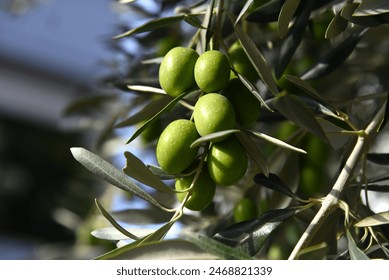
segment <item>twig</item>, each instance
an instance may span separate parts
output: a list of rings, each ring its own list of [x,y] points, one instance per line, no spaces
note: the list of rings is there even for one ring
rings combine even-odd
[[[303,234],[290,255],[288,260],[296,259],[300,250],[306,246],[327,217],[339,206],[339,200],[346,184],[355,166],[358,162],[365,149],[366,145],[374,138],[377,133],[383,118],[385,110],[385,106],[382,106],[369,124],[363,132],[359,134],[357,141],[353,149],[335,183],[332,189],[323,201],[321,207]]]

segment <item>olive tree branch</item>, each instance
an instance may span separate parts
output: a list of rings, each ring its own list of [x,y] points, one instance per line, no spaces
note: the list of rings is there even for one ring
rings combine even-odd
[[[362,133],[359,133],[356,143],[352,151],[338,177],[332,189],[324,199],[322,203],[321,207],[305,231],[289,256],[289,260],[296,259],[300,250],[307,245],[328,216],[336,209],[339,207],[340,199],[345,186],[353,170],[363,153],[365,152],[366,148],[378,132],[380,126],[385,112],[385,106],[382,106],[378,111],[375,116]]]

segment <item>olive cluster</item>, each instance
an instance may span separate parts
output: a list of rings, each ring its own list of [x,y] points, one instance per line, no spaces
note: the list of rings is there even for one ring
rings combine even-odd
[[[225,54],[217,50],[206,51],[200,55],[193,49],[182,47],[175,47],[166,54],[161,63],[159,71],[159,79],[161,87],[168,95],[175,97],[192,89],[200,89],[202,94],[196,99],[191,119],[179,119],[172,122],[164,129],[159,138],[156,149],[156,155],[158,163],[163,170],[170,174],[182,174],[176,178],[175,188],[179,191],[177,196],[181,203],[186,196],[185,208],[198,211],[202,210],[210,204],[214,196],[217,185],[222,186],[232,185],[240,180],[246,172],[248,164],[248,158],[245,150],[241,145],[235,135],[222,136],[212,140],[204,150],[190,145],[200,137],[218,132],[236,128],[238,122],[241,126],[251,125],[258,117],[260,106],[258,101],[236,76],[231,75],[230,61]],[[205,161],[197,161],[200,151],[206,153]],[[200,173],[195,171],[201,164],[202,168]],[[232,50],[236,53],[236,45]]]

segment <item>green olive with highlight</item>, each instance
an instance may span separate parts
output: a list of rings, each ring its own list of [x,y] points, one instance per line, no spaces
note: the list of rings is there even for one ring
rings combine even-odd
[[[158,163],[163,170],[171,174],[178,174],[191,165],[198,153],[198,148],[191,148],[190,146],[199,136],[193,122],[185,119],[180,119],[172,122],[163,130],[158,140],[156,150],[156,156]]]
[[[199,56],[195,50],[189,48],[181,47],[175,47],[168,52],[164,57],[161,63],[159,70],[159,81],[162,88],[169,96],[175,97],[196,86],[196,83],[194,77],[194,68],[197,60]]]
[[[189,197],[185,204],[186,208],[191,210],[198,211],[204,210],[212,201],[215,194],[216,186],[215,182],[211,178],[208,173],[209,172],[205,169],[200,173],[194,186],[189,195]],[[195,177],[195,174],[190,175],[192,176],[183,177],[176,180],[175,185],[175,189],[180,191],[184,191],[188,189],[191,185]],[[180,192],[176,194],[178,199],[181,203],[187,194],[187,192]]]

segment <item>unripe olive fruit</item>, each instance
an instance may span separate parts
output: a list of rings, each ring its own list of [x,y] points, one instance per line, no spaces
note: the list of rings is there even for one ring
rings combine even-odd
[[[254,219],[257,217],[258,213],[258,209],[256,204],[253,199],[252,199],[248,197],[244,197],[237,202],[234,207],[234,218],[235,222],[240,222],[249,220]]]
[[[229,80],[230,74],[230,67],[229,62],[227,58],[222,52],[216,50],[213,50],[202,53],[199,57],[196,62],[194,70],[194,74],[195,80],[199,88],[205,92],[216,92],[224,88],[227,84]]]
[[[194,67],[197,60],[199,56],[195,50],[189,48],[181,47],[175,47],[168,52],[163,59],[160,66],[159,71],[159,81],[162,88],[168,95],[175,97],[186,91],[190,89],[196,85],[194,78]]]
[[[199,148],[190,148],[191,143],[196,140],[199,136],[196,130],[195,124],[191,121],[183,119],[172,121],[162,132],[158,140],[156,150],[156,156],[158,163],[162,169],[168,173],[175,174],[182,172],[185,169],[192,163],[196,156]]]
[[[198,178],[185,205],[185,207],[191,210],[200,211],[206,208],[212,201],[215,194],[216,185],[209,175],[207,170],[205,169],[200,173]],[[185,177],[180,178],[176,180],[175,185],[176,190],[182,191],[189,188],[194,180],[195,174]],[[183,201],[187,193],[185,192],[180,192],[182,193],[177,193],[177,197],[180,202]]]
[[[226,130],[234,128],[236,123],[235,114],[233,107],[229,100],[224,96],[220,94],[214,93],[209,93],[199,98],[195,105],[193,115],[196,128],[199,134],[203,136],[220,131]]]
[[[254,82],[258,79],[258,75],[255,69],[251,63],[249,59],[239,41],[237,41],[233,44],[232,44],[228,51],[229,56],[231,64],[233,67],[237,72],[245,77],[252,82]]]
[[[238,141],[235,136],[232,136],[221,142],[213,143],[211,147],[207,156],[207,164],[209,173],[211,177],[218,185],[225,186],[231,185],[239,181],[244,175],[247,169],[248,164],[248,160],[247,155],[245,150]]]
[[[229,82],[227,87],[223,90],[223,94],[229,99],[233,106],[236,116],[237,121],[244,127],[247,127],[255,123],[258,118],[260,113],[261,105],[259,101],[247,88],[240,80],[239,78],[232,78]]]

